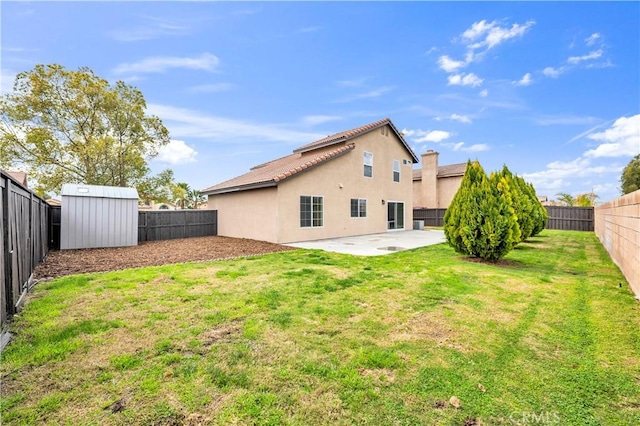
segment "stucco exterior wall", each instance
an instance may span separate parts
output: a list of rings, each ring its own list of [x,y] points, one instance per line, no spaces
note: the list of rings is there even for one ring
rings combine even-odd
[[[422,180],[416,180],[412,182],[413,202],[413,208],[426,208],[425,204],[425,200],[423,195],[422,184]]]
[[[437,208],[448,208],[455,195],[461,184],[463,176],[457,176],[455,177],[450,177],[438,178],[437,183],[438,190],[437,193]]]
[[[636,297],[640,299],[640,189],[634,192],[604,204],[595,207],[595,232],[612,259],[618,266],[624,275]]]
[[[246,238],[272,242],[277,242],[277,222],[278,218],[277,205],[277,187],[208,196],[208,209],[218,210],[218,235],[239,238]]]
[[[389,128],[388,136],[383,135],[380,128],[349,141],[355,143],[355,148],[344,155],[318,167],[279,183],[278,204],[278,242],[282,243],[375,233],[387,231],[387,201],[404,202],[404,229],[411,229],[413,199],[412,170],[411,156]],[[300,227],[300,195],[323,196],[324,223],[322,227],[310,228]],[[350,213],[350,201],[353,197],[367,199],[367,216],[363,218],[351,218]],[[365,177],[363,171],[363,155],[365,151],[373,153],[373,177]],[[393,159],[400,161],[400,182],[393,182]],[[409,164],[403,164],[403,160],[409,160]]]

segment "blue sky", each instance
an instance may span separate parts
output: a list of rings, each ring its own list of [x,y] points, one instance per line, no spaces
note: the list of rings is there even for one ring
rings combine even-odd
[[[538,193],[554,198],[559,191],[577,194],[593,190],[604,201],[617,197],[621,170],[640,149],[640,3],[409,2],[200,2],[194,3],[160,2],[67,3],[1,2],[1,84],[3,93],[11,89],[15,74],[39,63],[58,63],[72,70],[84,65],[110,81],[123,80],[143,90],[150,112],[160,117],[171,133],[172,143],[151,163],[154,171],[172,167],[178,180],[200,189],[244,173],[252,166],[290,153],[296,147],[328,135],[390,116],[418,154],[430,148],[440,152],[440,165],[478,159],[488,173],[505,165],[535,184]]]

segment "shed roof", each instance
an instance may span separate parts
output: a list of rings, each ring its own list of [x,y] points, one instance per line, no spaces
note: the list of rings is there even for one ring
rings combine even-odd
[[[77,184],[63,184],[61,192],[61,196],[89,197],[98,198],[130,199],[139,199],[138,194],[135,188],[104,186]]]

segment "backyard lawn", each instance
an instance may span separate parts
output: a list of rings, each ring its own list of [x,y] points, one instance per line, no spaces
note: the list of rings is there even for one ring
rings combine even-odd
[[[39,284],[11,328],[16,339],[2,353],[1,424],[326,424],[502,424],[625,425],[640,424],[640,305],[593,233],[545,231],[495,265],[466,260],[444,244],[377,257],[359,257],[308,250],[299,250],[230,261],[175,265],[71,276]]]

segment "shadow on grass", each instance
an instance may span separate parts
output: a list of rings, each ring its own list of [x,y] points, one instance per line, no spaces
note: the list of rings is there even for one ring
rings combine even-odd
[[[500,259],[495,262],[490,261],[477,257],[459,257],[460,260],[472,263],[476,263],[483,264],[489,266],[493,266],[501,268],[512,269],[517,269],[532,266],[522,261],[511,259]]]

